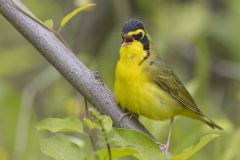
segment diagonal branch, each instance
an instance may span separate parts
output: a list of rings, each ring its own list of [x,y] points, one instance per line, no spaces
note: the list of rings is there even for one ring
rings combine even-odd
[[[78,91],[95,107],[102,113],[108,115],[112,118],[113,122],[116,127],[122,127],[134,129],[141,131],[150,137],[157,142],[151,134],[136,120],[125,117],[120,121],[118,120],[122,117],[124,113],[117,105],[112,94],[104,85],[99,79],[97,75],[93,73],[84,65],[79,61],[69,48],[68,48],[58,39],[56,35],[38,22],[18,9],[15,5],[11,0],[0,0],[0,13],[36,48],[47,60],[50,64],[54,66],[71,85]]]

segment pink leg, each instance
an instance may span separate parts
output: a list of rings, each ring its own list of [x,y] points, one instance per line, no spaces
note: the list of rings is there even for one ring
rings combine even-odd
[[[168,151],[170,144],[170,140],[172,132],[173,122],[174,122],[174,118],[175,117],[171,118],[170,122],[170,126],[168,135],[167,142],[166,144],[162,144],[160,147],[161,150],[164,151],[166,156],[169,155]]]

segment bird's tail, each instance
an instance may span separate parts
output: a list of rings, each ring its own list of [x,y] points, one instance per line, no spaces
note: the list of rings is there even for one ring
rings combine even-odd
[[[201,120],[212,128],[215,129],[216,128],[222,130],[224,129],[218,125],[213,121],[205,116],[203,116],[202,115]]]

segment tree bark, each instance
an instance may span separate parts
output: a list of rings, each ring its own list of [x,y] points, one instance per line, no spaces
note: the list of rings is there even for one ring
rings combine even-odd
[[[138,130],[144,133],[151,138],[157,142],[151,134],[135,119],[131,119],[126,116],[119,122],[120,118],[125,114],[117,105],[111,92],[101,81],[98,75],[92,72],[84,65],[79,61],[69,48],[66,47],[53,32],[52,32],[32,18],[21,11],[16,6],[11,0],[0,0],[0,12],[15,28],[17,30],[44,56],[51,65],[55,67],[70,84],[78,91],[97,109],[103,114],[107,114],[112,118],[114,126],[119,127],[129,128]],[[23,5],[18,2],[18,5]],[[27,9],[25,7],[24,11]]]

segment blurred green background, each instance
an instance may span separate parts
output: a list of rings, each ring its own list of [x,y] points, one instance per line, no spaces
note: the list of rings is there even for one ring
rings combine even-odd
[[[223,127],[224,131],[212,130],[203,123],[185,118],[177,118],[173,131],[171,150],[173,154],[178,153],[191,144],[197,143],[200,137],[208,133],[217,133],[221,136],[209,144],[191,159],[198,160],[208,159],[225,160],[240,160],[240,129],[239,125],[240,117],[240,9],[240,0],[127,0],[95,0],[96,6],[88,11],[80,13],[65,26],[61,34],[72,49],[85,64],[94,71],[99,71],[103,80],[109,88],[113,90],[114,78],[114,69],[118,56],[121,39],[120,34],[123,23],[130,18],[136,18],[143,21],[153,41],[153,44],[158,51],[163,60],[171,66],[193,95],[202,111]],[[36,131],[35,126],[41,120],[48,117],[65,117],[73,114],[78,115],[84,113],[82,98],[68,83],[65,79],[56,72],[29,42],[22,37],[4,18],[0,15],[0,160],[14,159],[23,160],[49,159],[41,153],[38,141],[42,135]],[[42,22],[51,18],[54,22],[55,29],[57,29],[63,17],[81,4],[89,2],[88,0],[21,0]],[[168,122],[162,122],[154,121],[141,117],[141,120],[154,135],[162,142],[166,141],[168,129]]]

